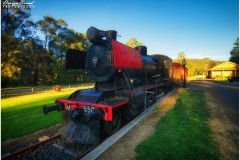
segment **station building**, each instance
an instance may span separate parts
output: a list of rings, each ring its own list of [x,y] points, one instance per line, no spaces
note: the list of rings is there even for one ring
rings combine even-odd
[[[235,63],[227,61],[227,62],[222,63],[212,68],[208,69],[208,77],[212,79],[228,79],[229,76],[234,77],[239,77],[239,65]]]

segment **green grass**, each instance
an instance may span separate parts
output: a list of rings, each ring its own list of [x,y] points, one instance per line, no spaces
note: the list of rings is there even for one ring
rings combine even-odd
[[[179,94],[177,101],[173,109],[167,112],[165,116],[161,118],[156,127],[155,133],[150,137],[137,146],[136,151],[138,155],[135,159],[140,160],[146,159],[151,160],[161,159],[172,160],[195,159],[193,160],[219,159],[220,152],[217,143],[213,140],[213,136],[210,128],[208,124],[208,120],[210,116],[207,109],[206,98],[203,91],[185,90]]]
[[[44,129],[60,123],[62,122],[62,113],[58,112],[52,112],[47,115],[43,115],[42,109],[43,105],[54,105],[55,99],[60,98],[67,98],[74,90],[58,92],[51,91],[43,93],[22,96],[7,98],[1,100],[1,137],[3,142],[8,140],[28,134],[38,130]]]

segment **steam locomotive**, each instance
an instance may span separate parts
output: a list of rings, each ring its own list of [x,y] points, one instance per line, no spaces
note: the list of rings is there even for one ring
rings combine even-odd
[[[168,56],[159,54],[151,55],[147,55],[147,46],[139,46],[134,49],[127,46],[121,43],[116,40],[117,32],[113,30],[102,31],[90,26],[87,32],[87,37],[92,44],[86,52],[70,49],[66,52],[66,69],[80,69],[85,71],[95,82],[95,87],[90,89],[76,91],[71,94],[68,99],[57,99],[54,106],[44,106],[43,111],[46,115],[47,113],[55,110],[63,112],[64,125],[60,131],[61,137],[65,143],[92,144],[98,143],[102,135],[112,135],[120,128],[123,122],[129,121],[141,113],[149,106],[155,102],[157,97],[162,95],[173,87],[174,77],[172,67],[172,60]],[[179,71],[175,68],[175,73]]]

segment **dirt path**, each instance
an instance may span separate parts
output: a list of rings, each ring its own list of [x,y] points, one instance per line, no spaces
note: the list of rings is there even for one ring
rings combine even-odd
[[[206,94],[209,111],[211,118],[209,121],[209,124],[212,130],[215,139],[218,143],[221,154],[221,160],[232,160],[239,159],[239,111],[238,113],[239,107],[239,90],[238,83],[232,84],[224,83],[213,81],[201,81],[191,81],[189,84],[190,89],[204,90]]]
[[[211,119],[210,119],[209,123],[213,132],[215,139],[218,142],[220,151],[222,155],[221,154],[221,159],[224,160],[235,160],[239,159],[239,127],[234,124],[229,118],[229,112],[226,111],[226,107],[224,108],[218,106],[222,106],[221,100],[217,99],[216,99],[214,95],[208,92],[209,93],[206,93],[208,105],[209,107],[209,111],[211,115]]]
[[[121,139],[98,158],[98,160],[106,160],[110,159],[119,160],[126,160],[133,159],[136,155],[135,149],[138,144],[142,141],[148,137],[149,137],[154,133],[155,127],[160,118],[170,109],[175,105],[176,99],[177,94],[182,90],[178,89],[171,95],[162,102],[160,103],[161,109],[159,110],[153,110],[153,112],[146,118],[138,124],[128,133]]]

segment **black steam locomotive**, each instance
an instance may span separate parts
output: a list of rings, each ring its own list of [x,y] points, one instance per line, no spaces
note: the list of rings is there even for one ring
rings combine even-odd
[[[87,37],[92,44],[87,52],[83,52],[70,49],[66,55],[66,69],[83,69],[96,82],[94,88],[85,90],[78,90],[71,94],[68,99],[56,99],[56,105],[49,107],[45,106],[42,111],[46,114],[54,110],[63,111],[64,125],[60,132],[62,138],[67,143],[90,144],[96,144],[99,140],[102,134],[106,135],[110,135],[116,132],[121,126],[123,122],[131,120],[142,112],[147,107],[156,101],[156,97],[161,95],[172,87],[172,61],[168,56],[156,54],[154,55],[147,55],[147,47],[143,46],[139,46],[134,49],[122,44],[116,40],[117,32],[113,30],[102,31],[90,26],[87,32]]]

